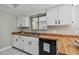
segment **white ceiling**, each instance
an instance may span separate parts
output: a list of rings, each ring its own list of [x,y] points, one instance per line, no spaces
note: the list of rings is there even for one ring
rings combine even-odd
[[[35,12],[42,10],[45,10],[47,8],[57,6],[57,4],[19,4],[16,8],[12,8],[8,6],[5,4],[0,4],[0,11],[1,11],[14,15],[19,16],[17,15],[22,15],[26,14],[26,15],[30,13]]]

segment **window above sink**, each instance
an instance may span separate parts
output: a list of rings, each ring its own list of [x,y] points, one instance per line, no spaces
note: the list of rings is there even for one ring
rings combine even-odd
[[[39,14],[31,16],[31,29],[34,30],[47,30],[47,22],[46,17],[46,13],[42,13],[40,14]]]

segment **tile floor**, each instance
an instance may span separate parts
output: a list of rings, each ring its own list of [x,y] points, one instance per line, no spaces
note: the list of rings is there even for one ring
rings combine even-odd
[[[28,54],[23,52],[19,50],[14,48],[11,48],[4,51],[2,51],[1,50],[0,55],[28,55]]]
[[[17,49],[13,48],[10,48],[4,51],[0,51],[0,55],[28,55],[28,54],[21,51]],[[58,55],[63,55],[65,54],[58,53]]]

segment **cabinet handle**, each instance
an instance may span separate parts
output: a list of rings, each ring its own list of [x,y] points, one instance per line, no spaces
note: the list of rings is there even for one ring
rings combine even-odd
[[[57,20],[56,19],[55,24],[57,24]]]
[[[19,38],[21,38],[20,35]]]
[[[23,40],[22,40],[23,42],[25,41]]]
[[[18,41],[17,38],[16,41]]]
[[[22,24],[19,25],[22,26]]]
[[[60,20],[58,20],[58,24],[60,24]]]
[[[28,45],[31,45],[33,43],[29,42],[28,41]]]

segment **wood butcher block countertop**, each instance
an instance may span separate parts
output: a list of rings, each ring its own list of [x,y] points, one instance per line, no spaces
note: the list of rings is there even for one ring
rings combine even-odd
[[[63,34],[49,34],[49,33],[39,33],[40,35],[39,36],[33,36],[33,37],[44,38],[44,39],[50,39],[50,40],[54,40],[55,39],[55,40],[58,40],[57,47],[58,47],[58,53],[60,53],[60,54],[66,54],[66,55],[79,55],[79,48],[75,46],[73,43],[74,40],[79,39],[79,35],[63,35]],[[33,33],[32,32],[23,32],[22,34],[21,32],[12,32],[13,35],[23,35],[23,36],[28,36]],[[29,35],[28,34],[29,34]],[[32,35],[31,35],[32,36]]]

